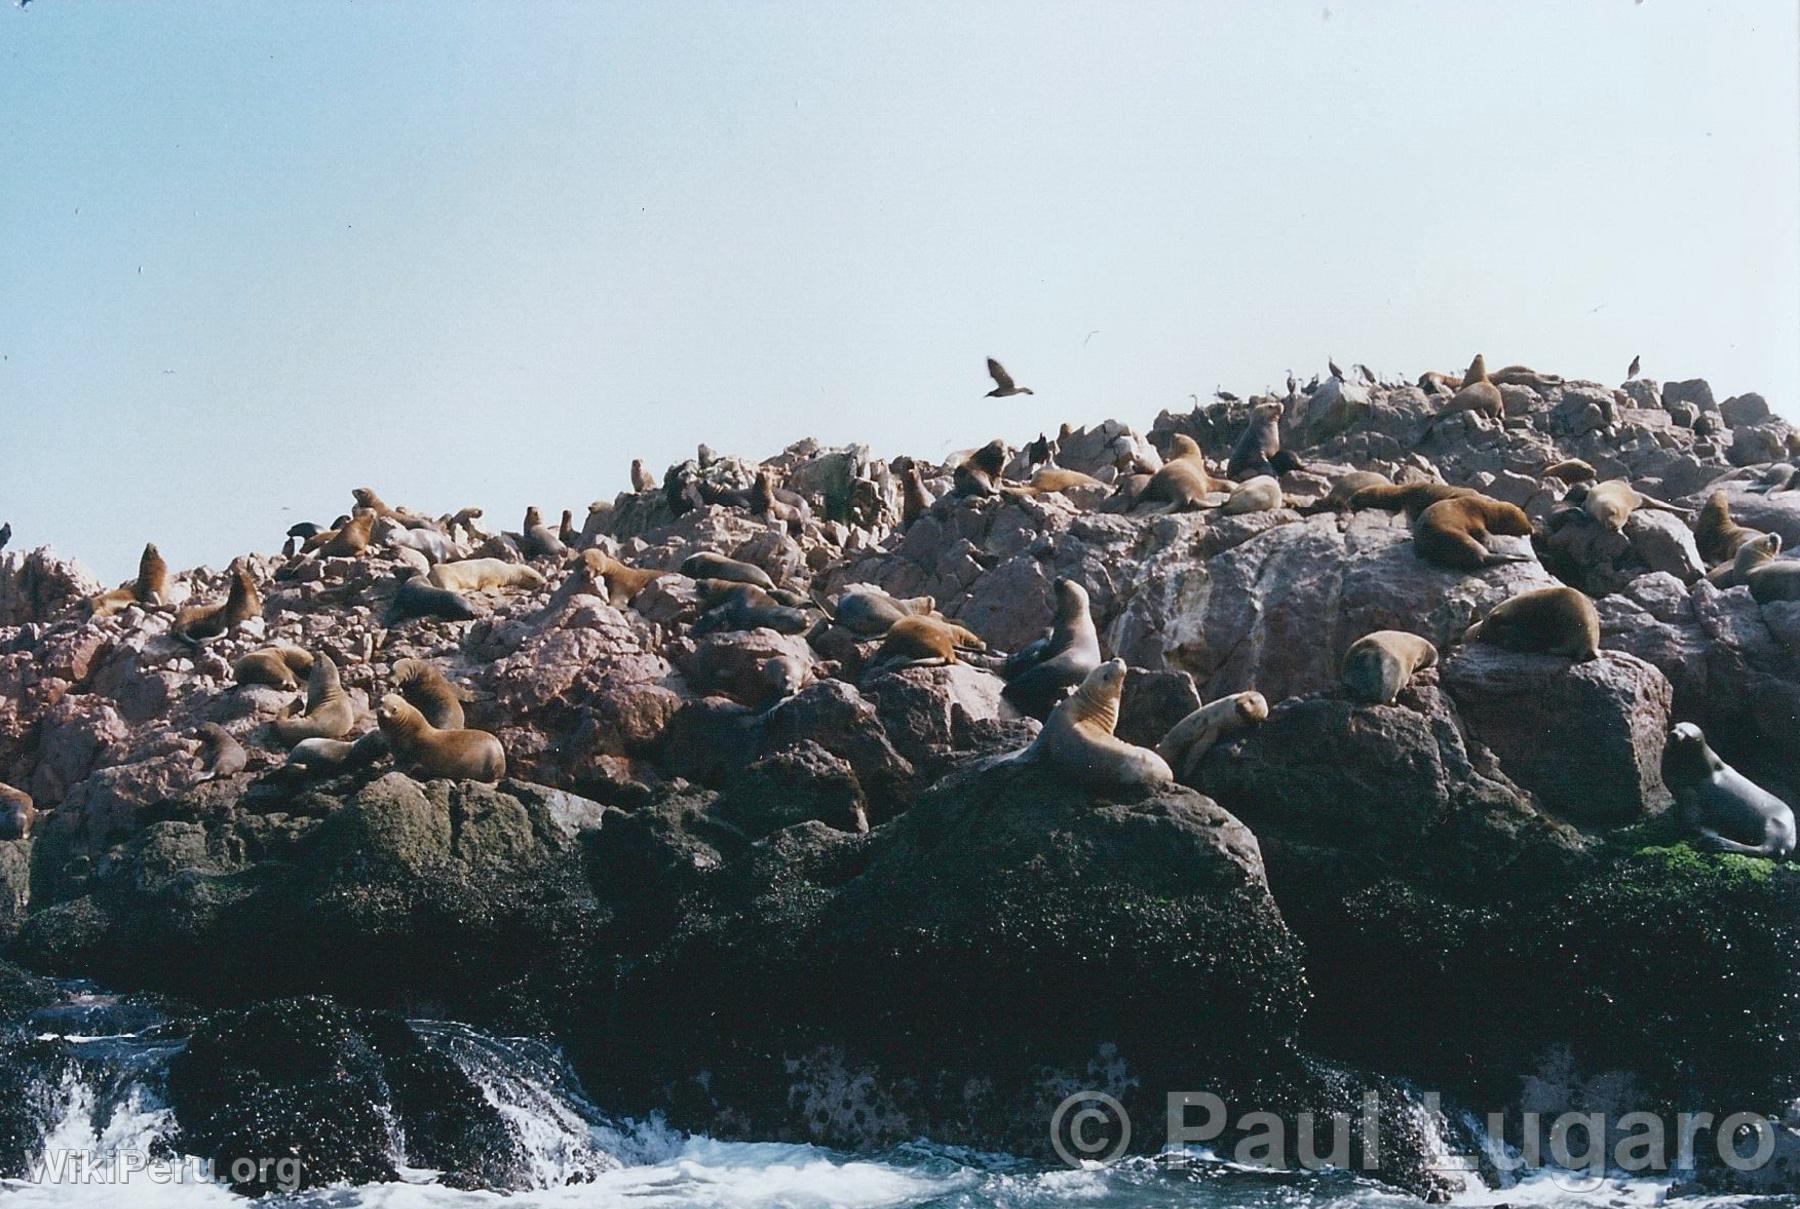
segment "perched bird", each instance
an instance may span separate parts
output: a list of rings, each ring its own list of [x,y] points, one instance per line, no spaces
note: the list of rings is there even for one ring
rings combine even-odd
[[[1291,399],[1295,397],[1297,393],[1297,379],[1291,370],[1289,370],[1286,377],[1287,397]]]
[[[3,525],[0,525],[0,550],[3,550],[10,541],[12,534],[12,528],[9,521]]]
[[[1016,385],[1013,379],[999,362],[990,356],[987,360],[987,371],[997,386],[984,397],[1005,397],[1020,394],[1033,394],[1032,389]]]
[[[1640,367],[1640,356],[1634,355],[1627,372],[1627,380],[1634,380],[1638,378]]]
[[[654,491],[657,485],[654,479],[645,468],[641,459],[634,459],[631,464],[630,479],[634,491],[640,493]]]
[[[1228,403],[1236,403],[1241,401],[1238,396],[1221,388],[1215,390],[1215,397],[1221,401]]]
[[[1341,382],[1345,380],[1344,373],[1334,360],[1328,358],[1328,368],[1331,376]]]
[[[1363,364],[1358,363],[1355,367],[1366,384],[1373,386],[1377,384],[1377,378],[1370,368]]]

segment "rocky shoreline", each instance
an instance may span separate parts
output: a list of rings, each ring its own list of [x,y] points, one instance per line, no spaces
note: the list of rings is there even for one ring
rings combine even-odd
[[[470,1186],[507,1187],[519,1178],[501,1123],[393,1029],[396,1011],[554,1039],[607,1107],[726,1137],[803,1139],[855,1149],[917,1138],[1045,1155],[1050,1112],[1071,1090],[1103,1089],[1160,1125],[1166,1091],[1205,1089],[1282,1116],[1350,1110],[1372,1089],[1385,1107],[1380,1179],[1432,1200],[1454,1191],[1417,1087],[1486,1109],[1788,1114],[1800,1081],[1788,1042],[1800,1029],[1800,883],[1784,864],[1696,851],[1672,810],[1660,763],[1671,724],[1695,721],[1728,762],[1785,801],[1800,800],[1800,604],[1714,585],[1686,522],[1642,508],[1620,527],[1559,523],[1571,485],[1543,470],[1571,458],[1660,500],[1696,509],[1721,490],[1739,523],[1800,542],[1800,491],[1785,491],[1796,434],[1753,394],[1715,403],[1705,382],[1594,384],[1499,385],[1505,418],[1431,420],[1445,402],[1422,387],[1323,380],[1282,400],[1279,506],[1245,513],[1134,507],[1130,483],[1185,435],[1222,467],[1262,399],[1161,414],[1143,436],[1114,421],[1005,451],[1005,477],[1022,486],[1046,462],[1090,481],[1057,490],[959,494],[957,464],[893,463],[804,441],[760,465],[708,454],[591,510],[556,541],[398,515],[354,554],[245,555],[261,612],[203,645],[171,634],[181,606],[223,600],[231,574],[199,569],[171,577],[168,600],[94,609],[104,586],[46,549],[0,554],[0,777],[46,810],[29,837],[0,843],[0,1009],[15,1019],[46,993],[38,975],[76,976],[177,1001],[205,1070],[171,1080],[184,1145],[318,1155],[317,1180],[383,1178],[375,1108],[406,1121],[420,1159]],[[1129,665],[1117,736],[1148,748],[1201,703],[1253,689],[1269,702],[1267,721],[1212,748],[1178,784],[1094,791],[1045,766],[997,760],[1028,745],[1041,724],[1008,702],[994,658],[903,668],[874,661],[882,640],[829,623],[809,605],[859,583],[934,605],[997,654],[1023,649],[1050,625],[1059,578],[1085,586],[1103,651]],[[270,731],[301,694],[234,680],[233,662],[275,642],[330,656],[366,733],[399,659],[426,660],[459,688],[470,726],[499,736],[509,768],[500,783],[413,779],[384,759],[360,768],[296,769]],[[1532,559],[1466,573],[1420,559],[1405,517],[1318,506],[1344,474],[1375,470],[1396,482],[1437,477],[1519,506],[1538,526]],[[1461,642],[1464,629],[1508,596],[1564,582],[1592,596],[1603,638],[1591,663]],[[390,602],[428,539],[438,533],[458,554],[535,567],[542,584],[463,593],[472,619],[394,618]],[[1354,702],[1338,681],[1344,651],[1378,629],[1428,637],[1443,656],[1386,705]],[[769,628],[718,615],[680,566],[705,551],[756,566],[785,594]],[[1785,1133],[1777,1162],[1752,1175],[1707,1167],[1702,1184],[1800,1191]],[[30,1037],[0,1038],[0,1086],[58,1058]],[[31,1105],[0,1111],[0,1175],[16,1175],[31,1127]],[[207,722],[243,744],[246,767],[221,774],[197,754]],[[623,599],[591,570],[611,562],[666,573]],[[909,519],[908,470],[936,499]]]

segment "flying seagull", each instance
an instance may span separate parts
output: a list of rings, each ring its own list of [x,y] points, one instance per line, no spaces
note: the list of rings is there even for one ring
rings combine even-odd
[[[1021,394],[1033,394],[1034,392],[1029,388],[1016,385],[1013,379],[998,361],[989,356],[987,360],[987,371],[997,386],[984,397],[1005,397]]]

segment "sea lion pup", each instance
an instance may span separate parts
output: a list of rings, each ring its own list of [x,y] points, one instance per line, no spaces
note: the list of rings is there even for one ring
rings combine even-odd
[[[1122,659],[1113,659],[1099,665],[1089,672],[1072,695],[1054,708],[1034,742],[1011,759],[1018,762],[1039,762],[1087,787],[1154,786],[1171,783],[1175,776],[1164,758],[1154,751],[1127,743],[1115,737],[1121,692],[1127,669]]]
[[[846,588],[833,603],[816,594],[813,599],[829,621],[860,637],[873,638],[885,635],[895,622],[909,616],[927,616],[935,613],[936,601],[931,595],[905,599],[895,598],[871,585],[857,584]]]
[[[1781,550],[1782,539],[1778,532],[1759,535],[1740,544],[1732,559],[1709,570],[1706,580],[1722,590],[1748,583],[1748,574],[1775,560]]]
[[[567,556],[568,550],[555,532],[545,525],[537,508],[531,505],[526,511],[522,525],[521,548],[527,558],[549,557],[562,558]]]
[[[756,585],[727,580],[696,580],[702,604],[706,612],[690,629],[690,635],[697,636],[721,630],[773,629],[780,633],[799,634],[811,627],[812,619],[804,610],[789,605]]]
[[[614,608],[624,608],[651,583],[669,574],[663,571],[632,568],[613,558],[601,550],[591,548],[582,552],[579,557],[592,581],[603,586],[603,593]]]
[[[1168,504],[1172,511],[1199,507],[1204,504],[1206,496],[1223,488],[1208,472],[1203,453],[1197,443],[1185,434],[1176,433],[1170,439],[1170,456],[1137,494],[1133,509],[1154,503]]]
[[[1661,775],[1673,795],[1680,820],[1698,834],[1698,846],[1708,850],[1784,860],[1791,856],[1796,846],[1796,824],[1792,808],[1730,767],[1710,748],[1700,727],[1684,721],[1670,729],[1661,764]]]
[[[1280,483],[1276,478],[1266,474],[1256,476],[1236,486],[1219,511],[1224,515],[1238,515],[1275,509],[1281,506],[1284,498]]]
[[[193,645],[218,639],[250,618],[262,615],[262,601],[243,559],[233,561],[231,570],[232,582],[226,601],[221,604],[194,606],[182,610],[171,627],[170,634]]]
[[[1728,498],[1725,491],[1714,491],[1699,512],[1694,528],[1697,548],[1703,559],[1709,564],[1723,563],[1733,558],[1742,546],[1763,536],[1763,532],[1736,523],[1731,515]]]
[[[1579,458],[1567,458],[1546,465],[1538,472],[1540,478],[1556,477],[1566,484],[1573,485],[1594,480],[1597,476],[1597,472],[1591,464]]]
[[[396,551],[405,551],[422,555],[428,568],[431,563],[450,561],[461,553],[452,537],[436,528],[409,528],[390,518],[382,518],[377,520],[372,532],[373,539]]]
[[[658,489],[658,483],[645,468],[641,459],[634,458],[631,463],[629,477],[633,491],[640,494],[652,492]]]
[[[1298,460],[1280,448],[1280,422],[1284,413],[1284,405],[1278,400],[1255,405],[1252,409],[1249,424],[1235,445],[1226,469],[1226,479],[1237,479],[1247,475],[1264,474],[1279,474],[1298,467]]]
[[[727,580],[749,584],[768,590],[774,589],[776,585],[771,578],[762,568],[712,552],[701,552],[693,555],[684,560],[680,568],[681,573],[696,580],[707,579]]]
[[[200,749],[197,755],[201,772],[208,778],[226,777],[242,772],[248,764],[247,754],[241,743],[220,725],[208,722],[199,726]]]
[[[1097,630],[1091,615],[1089,596],[1083,584],[1063,576],[1055,582],[1056,612],[1046,633],[1005,660],[999,673],[1008,682],[1002,695],[1022,712],[1041,718],[1102,662]]]
[[[1383,630],[1370,633],[1356,640],[1346,652],[1341,667],[1341,680],[1356,700],[1368,703],[1391,705],[1416,672],[1436,665],[1438,658],[1437,648],[1425,638],[1404,631]]]
[[[437,667],[427,661],[405,657],[394,664],[392,675],[394,686],[407,701],[420,711],[429,724],[440,730],[462,729],[465,725],[462,696]]]
[[[167,566],[154,543],[147,543],[141,554],[137,579],[131,583],[94,597],[90,602],[93,614],[99,617],[110,617],[132,604],[157,605],[168,603],[169,593],[169,576]]]
[[[1594,606],[1586,595],[1565,585],[1522,592],[1496,605],[1484,618],[1464,631],[1463,642],[1486,642],[1513,651],[1559,655],[1584,663],[1596,657],[1600,639],[1600,625]]]
[[[1003,471],[1008,458],[1008,449],[1004,442],[996,438],[973,453],[956,466],[953,477],[952,496],[957,498],[976,497],[993,497],[1002,494]]]
[[[36,808],[30,794],[0,782],[0,840],[21,840],[29,838],[42,812]]]
[[[375,729],[358,736],[354,741],[323,738],[303,739],[288,752],[286,767],[299,770],[330,768],[346,771],[371,764],[389,752],[389,743],[381,730]]]
[[[240,685],[263,685],[290,691],[298,689],[298,677],[310,673],[314,658],[309,652],[299,647],[288,645],[272,645],[255,650],[241,657],[232,664],[233,680]]]
[[[1487,375],[1489,381],[1496,386],[1509,385],[1525,386],[1541,392],[1563,385],[1565,381],[1561,376],[1541,373],[1521,365],[1510,365]]]
[[[1440,500],[1422,511],[1413,526],[1414,549],[1419,558],[1451,569],[1473,571],[1509,563],[1534,561],[1533,554],[1496,552],[1487,545],[1492,535],[1530,537],[1534,531],[1530,518],[1518,506],[1477,494]]]
[[[433,617],[452,621],[471,620],[479,616],[474,607],[455,590],[436,586],[426,570],[412,566],[403,566],[395,569],[397,586],[384,619],[384,625],[391,627],[405,620]]]
[[[1219,698],[1190,713],[1169,730],[1155,750],[1181,778],[1189,777],[1202,757],[1218,742],[1266,721],[1268,714],[1267,700],[1259,692],[1247,691]]]
[[[902,503],[901,528],[907,528],[930,509],[935,501],[929,491],[924,487],[917,465],[909,462],[902,473]]]
[[[1325,512],[1344,512],[1351,510],[1351,501],[1360,490],[1371,486],[1394,486],[1385,475],[1372,471],[1352,471],[1338,478],[1324,497],[1301,508],[1302,515],[1312,515]]]
[[[396,765],[423,779],[446,778],[496,782],[505,776],[506,761],[503,747],[496,736],[476,729],[434,729],[424,716],[400,695],[392,692],[382,698],[377,713],[378,724],[395,756]]]
[[[1463,378],[1461,386],[1446,406],[1430,418],[1421,434],[1421,440],[1432,432],[1438,424],[1454,415],[1466,413],[1498,421],[1504,420],[1504,402],[1499,390],[1488,378],[1483,357],[1478,353]]]
[[[895,670],[912,667],[942,666],[958,662],[957,650],[986,651],[986,643],[976,635],[960,625],[935,616],[909,616],[897,620],[887,631],[881,646],[866,666],[866,670]]]
[[[356,721],[354,707],[342,688],[336,663],[327,655],[321,652],[315,660],[308,678],[306,709],[302,716],[277,719],[271,723],[274,734],[283,742],[290,745],[308,738],[339,738],[350,731]]]
[[[1612,479],[1588,487],[1581,503],[1583,509],[1590,518],[1616,532],[1621,531],[1633,511],[1640,507],[1666,511],[1686,518],[1694,516],[1692,511],[1668,504],[1638,492],[1624,479]]]
[[[535,589],[543,587],[546,581],[541,573],[526,565],[495,558],[478,558],[438,564],[432,567],[427,577],[432,586],[461,592],[513,587]]]

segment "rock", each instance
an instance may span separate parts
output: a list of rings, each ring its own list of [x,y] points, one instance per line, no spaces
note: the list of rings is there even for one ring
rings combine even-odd
[[[1742,467],[1774,462],[1787,455],[1786,431],[1779,423],[1768,423],[1756,426],[1740,426],[1733,429],[1728,457],[1732,465]]]
[[[1710,386],[1703,378],[1664,383],[1661,394],[1664,406],[1669,407],[1682,403],[1688,403],[1703,412],[1715,410],[1716,406]]]
[[[1724,400],[1719,406],[1719,412],[1726,425],[1733,429],[1761,424],[1771,418],[1771,412],[1767,403],[1760,394],[1748,393]]]
[[[1635,561],[1650,572],[1670,574],[1686,583],[1702,577],[1706,569],[1698,551],[1692,531],[1679,517],[1664,511],[1640,508],[1635,510],[1628,519],[1624,531]]]
[[[1587,825],[1638,822],[1666,808],[1668,800],[1659,772],[1663,744],[1669,725],[1673,691],[1667,679],[1654,667],[1630,655],[1606,650],[1589,663],[1572,663],[1563,657],[1515,653],[1482,643],[1463,646],[1443,663],[1442,680],[1473,735],[1494,751],[1507,774],[1561,816]]]
[[[809,740],[802,740],[758,760],[732,781],[718,804],[718,815],[754,840],[797,823],[815,819],[839,830],[865,832],[869,829],[869,807],[853,765]]]
[[[866,696],[874,702],[884,730],[896,749],[913,764],[924,764],[953,750],[958,740],[957,723],[959,713],[963,723],[1016,719],[1019,713],[1001,696],[1005,683],[994,673],[960,663],[942,667],[887,671],[870,678],[862,687]]]

